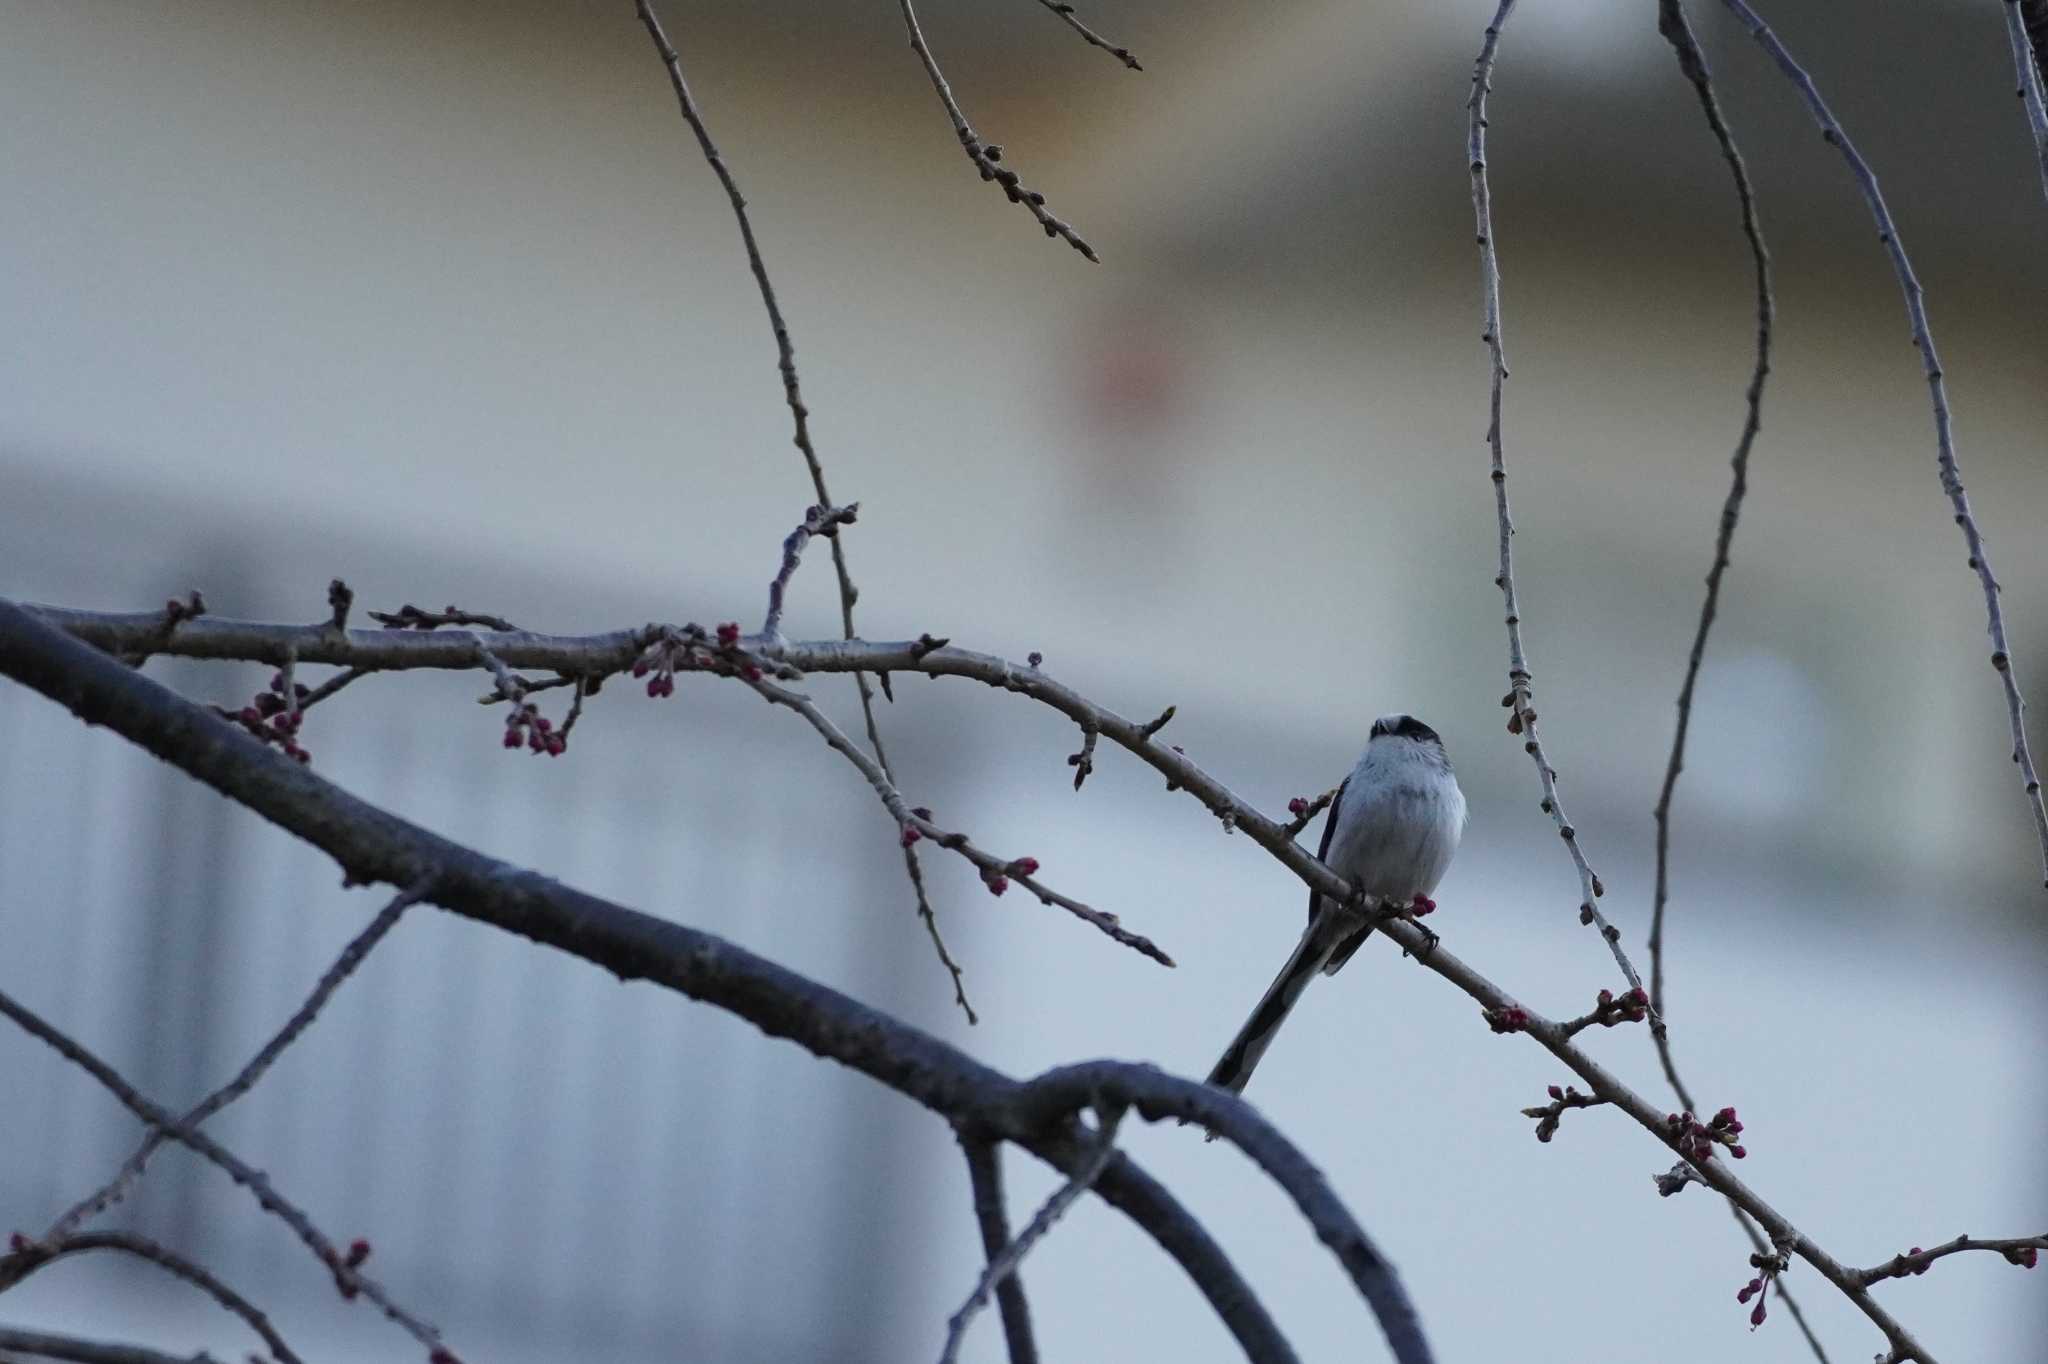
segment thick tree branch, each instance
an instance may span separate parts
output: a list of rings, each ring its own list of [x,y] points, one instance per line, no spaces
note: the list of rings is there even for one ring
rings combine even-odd
[[[25,609],[0,599],[0,668],[95,723],[106,724],[336,857],[352,880],[410,884],[428,870],[441,874],[432,902],[585,957],[630,978],[649,978],[749,1018],[764,1029],[854,1066],[959,1121],[958,1096],[973,1084],[946,1080],[957,1064],[1010,1084],[947,1048],[942,1066],[927,1049],[944,1045],[910,1029],[915,1045],[896,1039],[897,1023],[714,938],[627,911],[463,849],[341,792],[303,767],[275,755],[114,660],[63,640],[43,622],[109,650],[162,625],[161,613],[106,614],[41,607]],[[1098,704],[1044,671],[927,639],[894,643],[819,641],[760,650],[775,661],[809,672],[881,670],[967,678],[1037,700],[1130,752],[1296,874],[1311,889],[1343,905],[1353,901],[1354,889],[1292,839],[1287,824],[1267,817],[1184,754],[1143,734],[1146,726]],[[1524,1032],[1661,1143],[1672,1147],[1664,1107],[1650,1104],[1564,1035],[1564,1026],[1531,1009],[1409,922],[1375,918],[1377,934],[1472,998],[1503,1031]],[[182,624],[170,651],[191,657],[269,659],[288,643],[303,642],[302,659],[326,663],[461,669],[475,666],[472,650],[426,635],[406,636],[403,650],[388,636],[324,638],[302,628],[203,618]],[[1728,1160],[1686,1157],[1681,1166],[1757,1220],[1774,1244],[1785,1245],[1841,1290],[1895,1345],[1926,1364],[1934,1362],[1849,1270],[1731,1172]],[[518,666],[576,671],[622,670],[663,632],[654,626],[581,638],[519,634],[484,636],[493,651]],[[1188,1081],[1174,1081],[1174,1095],[1199,1091],[1206,1107],[1170,1113],[1214,1127],[1212,1103],[1243,1101]],[[1016,1117],[991,1129],[1072,1174],[1079,1149],[1069,1138],[1058,1161],[1019,1134]],[[1098,1076],[1097,1090],[1153,1118],[1162,1096],[1117,1089]],[[1115,1203],[1126,1160],[1119,1155],[1097,1187]],[[831,1001],[829,1027],[804,1006],[818,993]],[[1085,1091],[1071,1096],[1070,1113],[1088,1102]],[[887,1031],[889,1055],[872,1054]],[[862,1047],[862,1022],[878,1031]],[[1228,1296],[1209,1283],[1212,1305]]]
[[[350,884],[432,882],[429,902],[603,966],[624,980],[647,980],[743,1016],[762,1030],[859,1070],[953,1121],[1011,1140],[1071,1176],[1088,1158],[1083,1132],[1072,1121],[1025,1121],[1015,1098],[1025,1088],[924,1032],[708,934],[624,908],[455,844],[356,798],[118,662],[54,630],[20,607],[0,599],[0,670],[57,701],[89,723],[106,725],[336,858]],[[1296,1357],[1258,1300],[1210,1237],[1165,1189],[1119,1152],[1096,1182],[1096,1192],[1131,1217],[1182,1265],[1252,1360],[1289,1361]],[[1202,1117],[1221,1104],[1243,1110],[1230,1131],[1256,1130],[1264,1152],[1278,1149],[1307,1164],[1283,1137],[1234,1097],[1142,1067],[1105,1063],[1110,1073],[1099,1088],[1133,1104],[1171,1092]],[[173,1133],[210,1157],[219,1149],[201,1133]],[[148,1120],[168,1127],[177,1120],[158,1108]]]

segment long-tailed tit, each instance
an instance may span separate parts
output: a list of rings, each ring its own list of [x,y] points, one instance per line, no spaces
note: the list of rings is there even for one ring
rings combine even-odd
[[[1447,870],[1459,844],[1468,810],[1438,734],[1415,717],[1398,713],[1377,720],[1360,760],[1340,788],[1329,810],[1318,855],[1330,869],[1382,905],[1434,909],[1428,897]],[[1284,967],[1207,1078],[1208,1083],[1239,1093],[1315,973],[1335,974],[1364,942],[1372,925],[1355,926],[1357,916],[1340,913],[1334,901],[1311,891],[1307,932]]]

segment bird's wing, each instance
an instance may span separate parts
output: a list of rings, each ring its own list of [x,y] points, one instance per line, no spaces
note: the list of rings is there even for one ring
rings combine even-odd
[[[1318,860],[1327,862],[1344,797],[1349,781],[1348,775],[1340,785],[1326,813],[1326,820],[1317,854]],[[1313,922],[1320,896],[1311,888],[1308,905],[1308,917]]]

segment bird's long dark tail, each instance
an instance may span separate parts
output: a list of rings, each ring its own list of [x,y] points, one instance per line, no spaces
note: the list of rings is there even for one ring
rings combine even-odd
[[[1345,934],[1345,926],[1335,922],[1336,915],[1320,912],[1310,923],[1298,945],[1249,1018],[1206,1078],[1208,1083],[1236,1093],[1241,1092],[1280,1027],[1307,986],[1323,968]]]

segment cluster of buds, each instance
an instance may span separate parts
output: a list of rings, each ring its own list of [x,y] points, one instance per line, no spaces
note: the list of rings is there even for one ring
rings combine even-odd
[[[276,744],[285,755],[301,763],[309,762],[310,754],[296,740],[302,722],[302,713],[299,706],[310,693],[306,686],[294,683],[292,699],[287,701],[285,675],[280,671],[274,674],[266,690],[256,695],[248,705],[228,715],[253,737],[267,744]]]
[[[1483,1011],[1483,1017],[1492,1031],[1498,1034],[1521,1032],[1527,1029],[1531,1020],[1527,1011],[1518,1006],[1511,1005]]]
[[[1786,1268],[1786,1260],[1782,1255],[1760,1253],[1751,1255],[1749,1264],[1759,1272],[1737,1293],[1737,1303],[1748,1303],[1753,1296],[1757,1300],[1750,1314],[1750,1323],[1753,1330],[1761,1325],[1767,1315],[1765,1302],[1767,1284]]]
[[[1702,1164],[1714,1158],[1716,1144],[1728,1146],[1731,1157],[1742,1159],[1746,1157],[1746,1148],[1738,1142],[1743,1128],[1733,1107],[1723,1107],[1707,1124],[1702,1124],[1689,1112],[1668,1114],[1666,1120],[1667,1138],[1681,1153]]]
[[[982,876],[984,883],[992,894],[1000,896],[1008,889],[1011,878],[1022,878],[1032,876],[1039,870],[1040,864],[1035,857],[1023,856],[1012,860],[998,870],[983,869]]]
[[[2039,1250],[2031,1246],[2007,1248],[2003,1253],[2009,1263],[2031,1270],[2038,1266]]]
[[[998,870],[983,869],[982,878],[990,893],[999,896],[1007,890],[1011,879],[1029,877],[1039,870],[1040,864],[1035,857],[1023,856],[1012,860]]]
[[[1647,993],[1639,986],[1617,998],[1611,990],[1601,989],[1596,998],[1596,1007],[1592,1015],[1592,1022],[1604,1027],[1612,1027],[1625,1022],[1640,1022],[1646,1018],[1649,1004]]]
[[[10,1252],[14,1254],[24,1254],[33,1248],[33,1243],[23,1232],[15,1231],[9,1234],[8,1243]]]
[[[561,755],[566,749],[566,734],[556,730],[552,722],[543,715],[535,704],[529,701],[514,705],[507,717],[503,746],[508,749],[528,748],[533,754]]]
[[[630,672],[635,678],[645,678],[647,694],[656,699],[675,695],[674,675],[679,671],[710,669],[741,677],[750,682],[761,681],[764,670],[740,648],[741,629],[737,622],[726,622],[715,627],[716,652],[712,647],[712,638],[699,626],[691,623],[678,630],[665,630],[635,661]]]
[[[360,1288],[352,1272],[360,1268],[370,1255],[371,1247],[367,1239],[357,1238],[350,1245],[341,1260],[341,1266],[335,1269],[336,1286],[344,1299],[352,1300],[358,1296]]]

